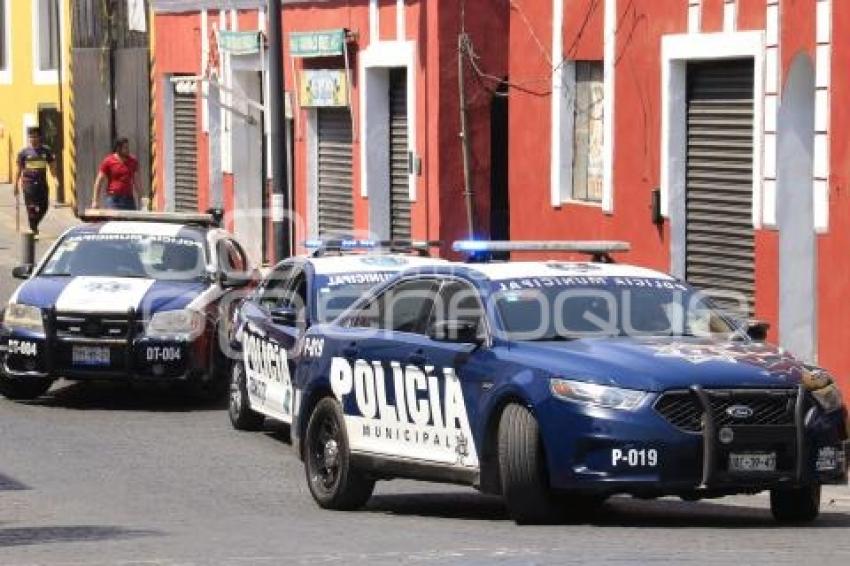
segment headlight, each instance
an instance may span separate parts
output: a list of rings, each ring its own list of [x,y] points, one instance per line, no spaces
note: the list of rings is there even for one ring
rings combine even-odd
[[[163,311],[153,315],[147,325],[146,334],[149,337],[162,338],[186,338],[191,339],[199,335],[203,332],[205,321],[203,313],[188,309],[183,310]]]
[[[647,394],[642,391],[599,385],[585,382],[556,378],[550,380],[550,388],[553,395],[562,400],[572,401],[607,408],[633,411],[638,408]]]
[[[44,331],[42,313],[40,308],[28,305],[20,304],[9,304],[5,312],[3,321],[4,325],[12,329],[17,329],[40,333]]]

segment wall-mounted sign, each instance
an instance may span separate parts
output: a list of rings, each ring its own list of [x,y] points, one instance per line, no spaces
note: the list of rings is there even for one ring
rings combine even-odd
[[[317,57],[338,56],[343,55],[345,46],[345,29],[336,29],[334,30],[329,30],[309,32],[294,32],[290,33],[290,52],[292,57],[301,58]]]
[[[258,53],[261,48],[261,34],[256,31],[247,32],[227,31],[219,31],[218,48],[223,52],[227,52],[236,55],[245,55]]]
[[[299,88],[299,104],[303,107],[339,107],[348,105],[348,82],[346,72],[342,70],[303,70],[300,75]]]

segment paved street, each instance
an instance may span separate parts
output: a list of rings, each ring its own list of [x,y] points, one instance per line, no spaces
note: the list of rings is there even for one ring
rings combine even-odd
[[[231,429],[223,406],[186,406],[168,390],[61,382],[46,398],[32,404],[0,400],[0,562],[5,566],[41,564],[62,565],[132,564],[172,565],[209,564],[394,564],[400,562],[435,564],[693,563],[708,564],[845,564],[850,554],[850,489],[829,489],[823,517],[811,527],[779,527],[771,520],[765,496],[729,498],[715,502],[685,503],[673,499],[653,503],[616,498],[601,513],[580,524],[545,527],[519,527],[507,518],[499,499],[480,496],[470,489],[401,481],[381,484],[367,509],[352,514],[321,511],[307,493],[301,464],[292,453],[286,429],[270,427],[263,433],[239,433]],[[0,289],[4,300],[15,286],[7,272],[17,261],[13,218],[6,187],[0,187]],[[43,231],[42,248],[72,219],[68,210],[53,211]]]
[[[809,528],[779,528],[771,521],[764,497],[738,498],[709,503],[615,501],[588,524],[547,527],[518,527],[507,519],[498,500],[482,497],[469,490],[401,481],[381,484],[368,509],[354,514],[319,511],[308,495],[299,461],[291,454],[285,431],[272,429],[262,433],[237,433],[231,429],[223,408],[185,409],[164,393],[103,386],[63,385],[42,402],[29,405],[0,401],[0,510],[0,563],[5,564],[313,564],[318,563],[391,564],[401,560],[420,563],[628,563],[791,564],[805,560],[827,564],[845,563],[850,554],[850,507],[841,502],[828,506],[820,522]]]

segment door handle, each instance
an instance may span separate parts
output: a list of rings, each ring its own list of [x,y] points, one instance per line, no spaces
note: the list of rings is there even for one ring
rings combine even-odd
[[[345,347],[342,351],[344,358],[353,358],[357,357],[359,353],[359,349],[357,346],[357,344],[352,342],[352,343]]]

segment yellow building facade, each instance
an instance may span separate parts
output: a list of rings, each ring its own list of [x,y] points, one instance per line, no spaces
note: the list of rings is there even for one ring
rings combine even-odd
[[[73,178],[72,102],[70,84],[70,0],[0,0],[0,183],[13,182],[16,168],[15,159],[17,154],[26,144],[26,128],[39,124],[40,114],[48,123],[40,123],[48,139],[59,135],[58,129],[64,130],[61,137],[63,148],[61,155],[64,201],[72,204],[74,195]],[[56,183],[51,181],[51,198],[56,200]]]

